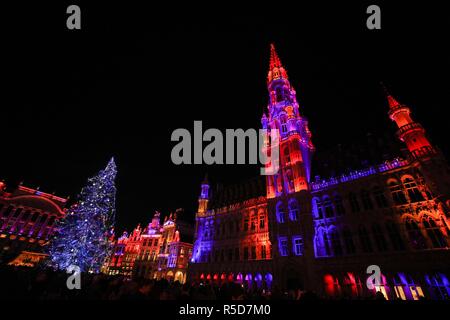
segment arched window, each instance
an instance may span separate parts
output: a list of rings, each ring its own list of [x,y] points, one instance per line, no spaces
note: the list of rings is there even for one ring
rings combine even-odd
[[[383,230],[379,224],[375,224],[372,226],[372,230],[375,240],[378,251],[383,252],[388,250],[387,242],[384,236]]]
[[[351,211],[354,213],[360,212],[360,206],[356,196],[354,193],[350,193],[349,195],[349,199],[351,208]]]
[[[430,217],[426,218],[424,216],[423,224],[425,228],[427,234],[431,241],[434,248],[442,248],[447,247],[447,244],[445,239],[440,229],[436,224],[434,220]]]
[[[276,207],[276,214],[278,223],[284,223],[285,221],[285,209],[282,203],[280,202],[279,202]]]
[[[339,233],[336,228],[332,228],[330,232],[330,236],[331,246],[333,250],[334,256],[341,256],[343,253],[340,236]]]
[[[314,198],[312,202],[313,202],[313,207],[314,217],[317,219],[323,219],[323,214],[322,203],[318,198]]]
[[[334,202],[336,213],[339,216],[341,216],[345,214],[345,210],[341,196],[337,195],[335,195],[334,198]]]
[[[273,278],[272,274],[268,273],[269,274],[266,274],[264,278],[267,288],[270,289],[271,287],[271,283],[272,285]]]
[[[299,210],[297,201],[295,199],[291,199],[289,202],[289,216],[291,221],[298,221],[299,219]]]
[[[375,188],[374,186],[373,192],[376,203],[379,209],[380,208],[384,208],[388,206],[388,204],[384,193],[382,188],[378,186],[376,186]]]
[[[363,205],[364,210],[371,210],[373,209],[373,205],[372,201],[370,197],[370,195],[367,190],[362,190],[361,193],[361,197]]]
[[[365,227],[364,226],[360,226],[359,229],[359,236],[363,251],[363,252],[368,253],[373,251],[371,241],[368,233]]]
[[[300,236],[293,236],[292,239],[292,246],[294,255],[298,256],[303,255],[303,238]]]
[[[387,230],[390,241],[394,250],[400,251],[401,250],[405,250],[404,243],[397,227],[393,222],[387,222],[386,225],[386,230]]]
[[[391,192],[392,197],[395,204],[398,205],[406,204],[407,202],[406,197],[402,189],[402,186],[396,181],[391,181],[389,184],[389,188]]]
[[[418,188],[416,183],[413,179],[408,177],[403,180],[403,183],[406,190],[408,194],[408,196],[411,202],[416,202],[423,201],[425,200],[422,194]]]
[[[325,213],[325,217],[327,218],[334,217],[334,212],[331,200],[330,199],[328,196],[324,196],[323,199],[323,204]]]
[[[319,228],[316,230],[315,241],[315,251],[316,257],[330,256],[331,252],[328,238],[327,233],[324,228]]]
[[[346,253],[349,254],[354,254],[356,251],[354,243],[353,238],[351,231],[348,227],[345,227],[343,231],[343,235]]]
[[[407,219],[405,223],[406,228],[411,245],[413,248],[418,250],[427,248],[426,247],[426,242],[424,237],[418,226],[418,224],[412,219]]]

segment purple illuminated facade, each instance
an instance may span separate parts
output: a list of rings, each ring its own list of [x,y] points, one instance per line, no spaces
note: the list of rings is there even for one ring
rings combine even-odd
[[[22,251],[41,252],[43,247],[53,235],[55,222],[66,214],[64,209],[67,199],[59,197],[20,185],[11,192],[7,192],[5,183],[0,182],[0,262],[7,262],[19,255]]]
[[[206,180],[202,183],[197,215],[193,255],[189,273],[191,280],[221,283],[228,281],[240,282],[245,286],[272,289],[274,285],[284,289],[294,286],[332,297],[365,297],[380,292],[388,299],[419,300],[422,296],[434,299],[448,299],[450,295],[450,241],[449,237],[450,217],[450,169],[440,151],[430,142],[423,127],[412,119],[409,107],[398,102],[390,93],[386,93],[389,108],[388,115],[398,128],[397,137],[393,136],[390,140],[398,139],[403,144],[398,153],[381,161],[325,178],[320,177],[315,169],[321,159],[314,160],[315,149],[311,141],[311,133],[285,69],[272,45],[267,85],[270,96],[267,111],[262,118],[262,128],[280,131],[280,172],[262,181],[263,188],[256,187],[262,182],[246,182],[230,188],[215,188]],[[366,287],[367,269],[371,265],[379,266],[382,274],[380,283],[370,290]],[[338,158],[337,153],[328,157]]]

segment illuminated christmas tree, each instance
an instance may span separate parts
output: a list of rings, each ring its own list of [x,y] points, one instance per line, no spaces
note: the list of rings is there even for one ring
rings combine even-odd
[[[116,193],[115,180],[117,170],[113,157],[104,170],[100,171],[98,175],[88,179],[88,183],[82,190],[77,201],[68,211],[65,217],[58,222],[57,227],[57,231],[49,247],[50,265],[55,268],[65,270],[71,265],[75,265],[79,267],[82,272],[91,272],[98,273],[104,261],[111,254],[111,244],[109,240],[114,226],[115,214],[115,197]]]

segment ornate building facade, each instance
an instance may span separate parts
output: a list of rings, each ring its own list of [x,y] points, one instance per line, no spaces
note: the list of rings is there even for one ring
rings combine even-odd
[[[120,274],[130,278],[137,277],[156,279],[166,279],[185,283],[187,269],[192,253],[192,243],[184,242],[189,240],[189,228],[184,224],[177,220],[177,213],[165,218],[162,225],[160,221],[160,215],[157,211],[147,227],[142,229],[139,224],[129,236],[126,232],[114,243],[113,254],[104,267],[103,272],[112,275]]]
[[[59,197],[20,185],[11,192],[6,192],[6,185],[0,181],[0,263],[7,263],[17,256],[25,250],[27,258],[22,260],[35,264],[37,256],[42,258],[45,256],[38,254],[32,257],[33,253],[38,253],[42,252],[42,248],[48,241],[54,232],[54,225],[56,220],[64,216],[65,213],[64,208],[68,199]]]
[[[279,131],[280,170],[277,174],[266,177],[265,192],[252,192],[252,185],[240,185],[233,190],[211,190],[208,180],[202,183],[196,222],[195,239],[190,274],[191,281],[239,282],[248,287],[270,288],[275,285],[284,289],[295,286],[333,297],[347,296],[356,297],[371,296],[378,290],[388,299],[418,299],[423,296],[435,299],[448,299],[450,295],[450,209],[450,169],[441,152],[430,142],[423,127],[412,119],[410,107],[398,102],[390,93],[386,93],[389,108],[388,115],[398,128],[397,137],[405,147],[395,157],[326,179],[316,176],[312,178],[314,148],[306,119],[301,113],[294,88],[290,84],[286,71],[272,45],[267,85],[269,93],[268,109],[261,119],[263,129]],[[373,290],[366,286],[367,268],[372,265],[380,266],[381,275]],[[217,201],[221,196],[225,201]]]

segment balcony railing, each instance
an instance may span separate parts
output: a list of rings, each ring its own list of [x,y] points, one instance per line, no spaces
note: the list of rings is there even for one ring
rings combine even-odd
[[[419,123],[413,122],[399,128],[397,132],[397,135],[400,136],[404,134],[406,132],[412,130],[424,130],[422,126]]]
[[[364,169],[358,170],[353,171],[348,174],[344,174],[340,176],[336,177],[332,177],[327,179],[321,180],[320,177],[316,177],[316,181],[312,182],[311,185],[312,190],[318,190],[342,183],[355,180],[375,174],[391,170],[397,168],[405,166],[410,162],[401,158],[397,158],[391,161],[386,161],[385,163],[375,166]]]

